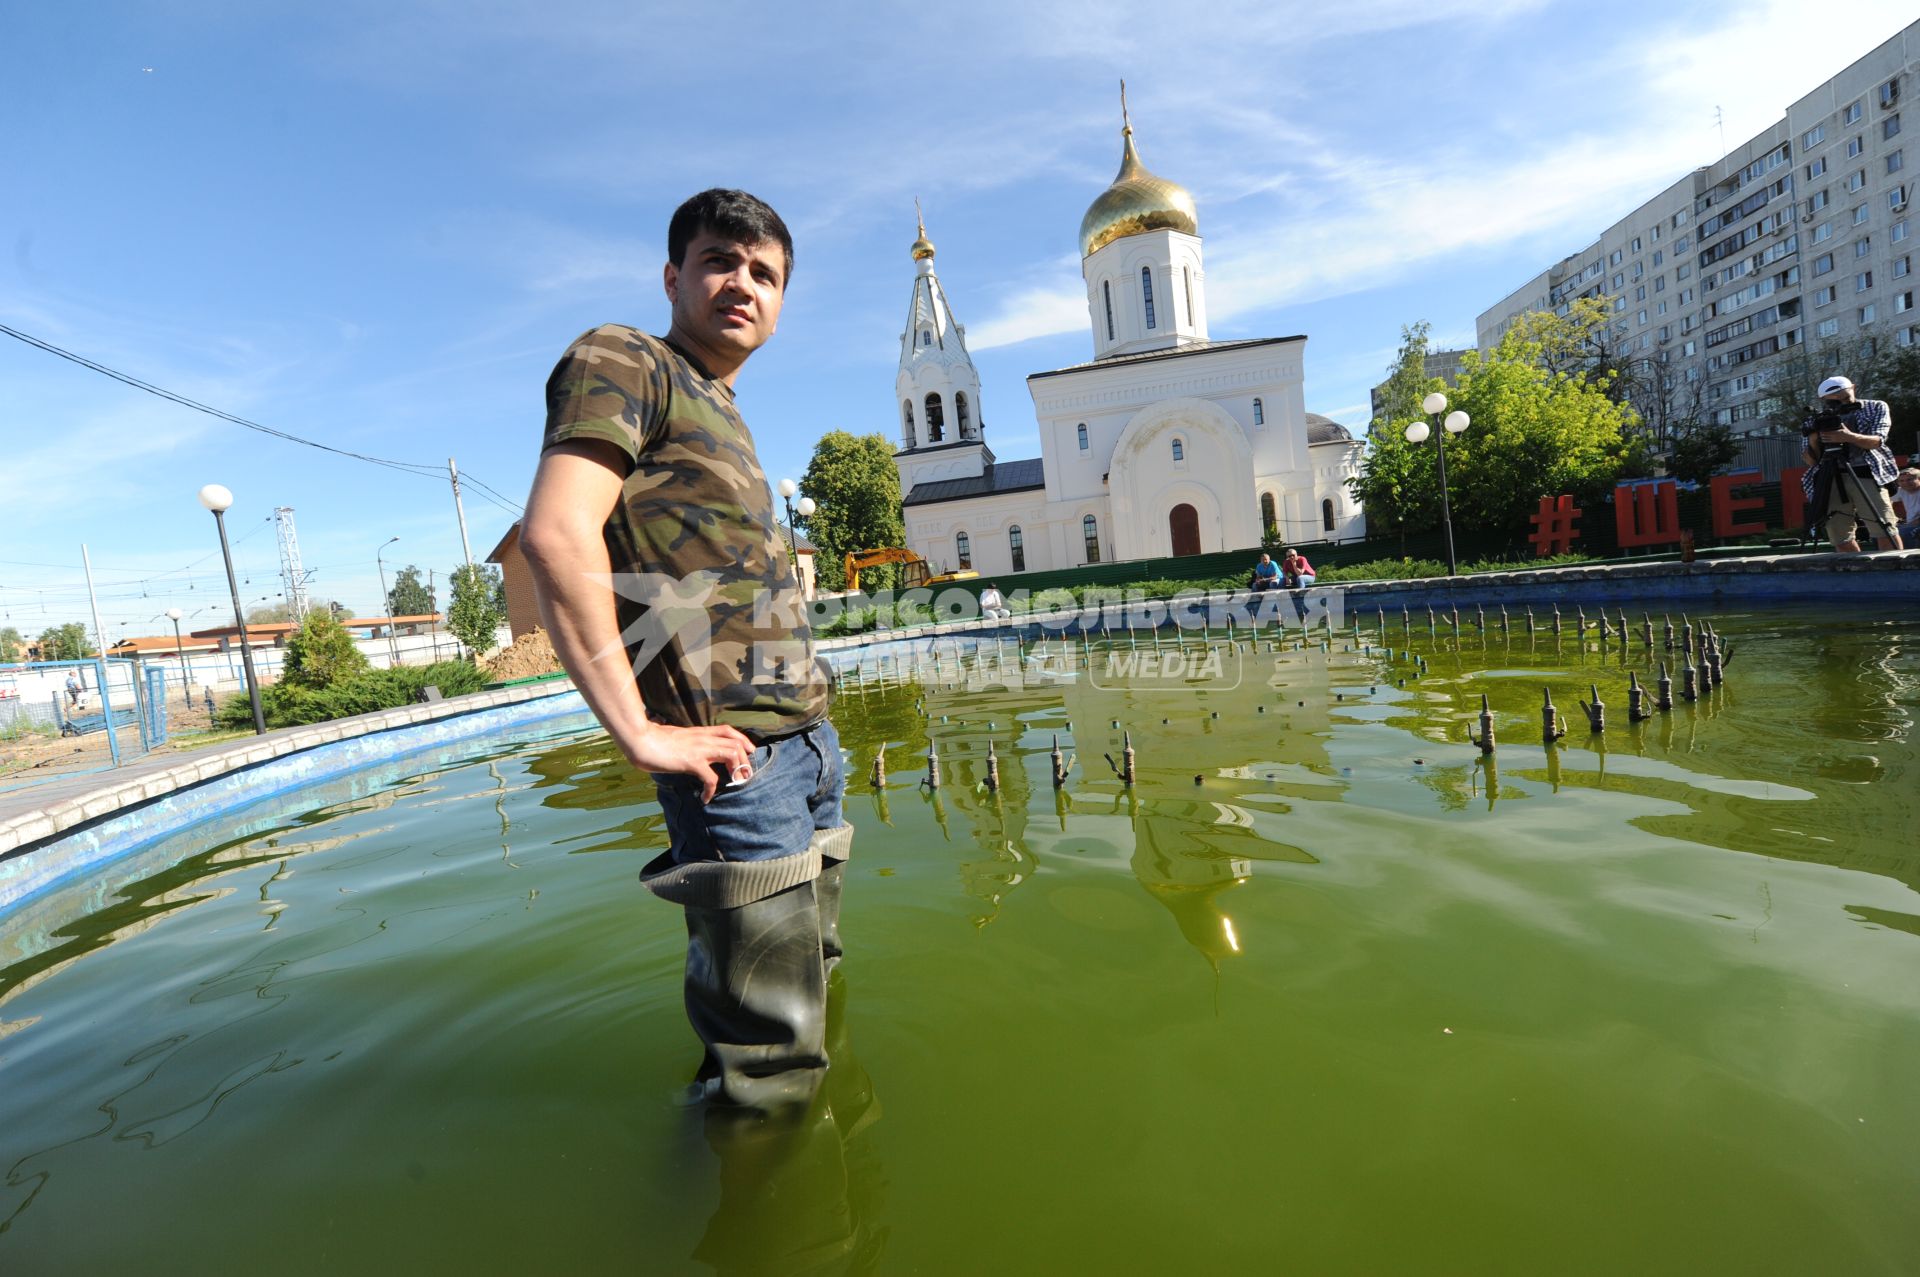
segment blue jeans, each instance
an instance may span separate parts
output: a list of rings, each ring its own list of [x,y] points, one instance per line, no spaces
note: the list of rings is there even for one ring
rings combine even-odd
[[[699,779],[683,773],[652,773],[668,828],[673,864],[764,861],[804,853],[817,832],[837,829],[845,823],[842,813],[843,769],[837,733],[829,720],[823,718],[807,730],[762,744],[751,754],[752,777],[743,784],[719,788],[710,802],[701,803]]]

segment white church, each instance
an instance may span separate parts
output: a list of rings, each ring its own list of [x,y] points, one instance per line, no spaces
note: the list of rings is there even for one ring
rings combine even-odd
[[[1118,176],[1085,213],[1079,235],[1095,356],[1091,361],[1028,376],[1041,442],[1041,458],[997,461],[984,436],[979,379],[934,264],[935,250],[922,225],[911,250],[916,270],[896,383],[902,434],[895,460],[900,474],[907,545],[941,570],[973,567],[985,576],[1257,547],[1269,526],[1280,540],[1303,543],[1363,535],[1365,517],[1343,482],[1357,472],[1362,445],[1344,426],[1303,409],[1304,336],[1215,341],[1208,336],[1206,278],[1195,204],[1186,188],[1147,172],[1137,153],[1123,99],[1123,156]]]

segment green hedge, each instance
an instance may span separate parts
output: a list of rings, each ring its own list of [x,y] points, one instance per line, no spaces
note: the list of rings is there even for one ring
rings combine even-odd
[[[306,689],[283,682],[261,689],[262,710],[269,728],[305,725],[417,703],[422,689],[431,684],[450,697],[482,690],[489,682],[486,673],[468,662],[456,660],[421,666],[404,666],[373,671],[321,690]],[[250,699],[243,693],[223,701],[216,716],[219,725],[242,729],[252,725]]]

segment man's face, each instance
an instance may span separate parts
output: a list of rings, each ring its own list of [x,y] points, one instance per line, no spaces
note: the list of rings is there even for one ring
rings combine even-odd
[[[683,262],[665,266],[665,289],[672,303],[673,327],[705,348],[743,360],[773,336],[784,299],[785,253],[773,240],[747,246],[704,230],[689,243]]]
[[[1852,388],[1842,388],[1823,397],[1824,402],[1832,407],[1844,407],[1850,405],[1853,401],[1854,397]]]

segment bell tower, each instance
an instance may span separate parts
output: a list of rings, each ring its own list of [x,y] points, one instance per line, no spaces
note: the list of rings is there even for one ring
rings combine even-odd
[[[918,234],[910,249],[915,271],[896,379],[895,403],[901,444],[895,456],[904,496],[919,481],[979,477],[994,460],[984,440],[979,377],[965,345],[965,328],[955,320],[934,266],[935,247],[928,237],[916,202]]]

